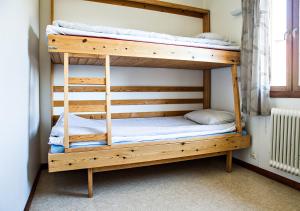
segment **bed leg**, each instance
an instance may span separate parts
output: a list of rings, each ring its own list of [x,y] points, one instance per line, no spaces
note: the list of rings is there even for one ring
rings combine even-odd
[[[232,151],[228,151],[226,154],[226,171],[229,173],[233,172],[232,171]]]
[[[93,170],[94,169],[90,168],[88,170],[88,197],[91,198],[93,197]]]

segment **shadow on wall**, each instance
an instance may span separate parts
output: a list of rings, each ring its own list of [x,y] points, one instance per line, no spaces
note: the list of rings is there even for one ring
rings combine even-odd
[[[38,171],[40,164],[40,151],[39,128],[40,117],[39,100],[39,38],[30,25],[28,32],[28,41],[29,73],[28,99],[29,104],[28,109],[28,153],[27,172],[29,184],[32,185]]]

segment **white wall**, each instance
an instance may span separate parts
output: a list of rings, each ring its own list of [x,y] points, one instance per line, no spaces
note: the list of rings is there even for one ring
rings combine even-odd
[[[39,118],[39,69],[38,65],[39,13],[39,0],[2,0],[0,8],[0,24],[2,27],[0,34],[1,45],[0,58],[0,70],[1,74],[0,81],[0,99],[1,97],[0,110],[1,121],[0,134],[1,149],[0,158],[0,210],[5,210],[16,211],[23,210],[31,189],[35,176],[40,165],[39,152],[39,136],[38,132]]]
[[[240,43],[241,39],[242,25],[242,20],[241,16],[239,16],[235,17],[230,15],[230,11],[241,8],[241,0],[227,0],[229,1],[223,0],[204,0],[203,6],[211,11],[211,31],[222,35],[229,39],[238,43]]]
[[[235,157],[262,168],[294,180],[300,182],[300,178],[295,176],[290,175],[273,168],[269,167],[270,152],[271,144],[271,138],[270,117],[252,117],[247,125],[248,131],[251,135],[252,145],[250,149],[245,150],[235,153]],[[230,38],[234,41],[240,43],[242,27],[242,16],[236,17],[231,16],[230,12],[241,7],[241,0],[205,0],[204,5],[211,10],[212,21],[211,23],[212,32],[216,32],[224,35]],[[212,107],[218,109],[233,110],[233,101],[231,77],[229,68],[212,70]],[[272,107],[299,109],[300,107],[300,99],[279,99],[274,98],[272,101]],[[250,155],[252,153],[257,157],[254,160]],[[224,93],[229,93],[225,95]]]
[[[55,0],[55,19],[86,23],[145,30],[180,35],[191,36],[201,32],[202,22],[200,19],[176,15],[138,9],[81,1],[83,0]],[[169,85],[198,86],[202,86],[202,71],[188,70],[155,69],[143,68],[132,68],[112,67],[112,85]],[[42,34],[40,41],[41,83],[41,155],[43,164],[47,162],[47,157],[48,147],[47,143],[50,129],[50,82],[49,57],[46,44],[46,36],[42,36],[46,26],[50,21],[49,15],[50,1],[42,1],[40,9],[41,18],[40,21],[40,30]],[[111,112],[129,112],[137,110],[142,111],[167,110],[182,110],[199,108],[200,105],[163,105],[159,106],[140,106],[136,107],[130,106],[115,106]],[[115,93],[112,97],[115,99],[129,98],[133,99],[148,98],[198,98],[202,96],[201,93],[190,93],[188,96],[181,93],[161,93],[155,94],[147,93],[147,95],[130,93],[126,94]],[[103,74],[103,68],[95,66],[72,66],[70,75],[98,75]],[[169,2],[187,4],[202,7],[202,0],[173,0]],[[55,69],[55,85],[62,84],[62,67],[58,65]],[[62,99],[62,95],[55,95],[56,99]],[[73,99],[84,96],[72,95]],[[56,109],[55,112],[60,113],[62,109]],[[97,98],[104,97],[99,95]],[[96,96],[88,96],[94,98]]]

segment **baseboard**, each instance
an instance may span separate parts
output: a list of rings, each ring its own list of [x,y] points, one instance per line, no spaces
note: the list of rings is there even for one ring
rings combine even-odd
[[[46,169],[48,168],[48,164],[41,164],[38,171],[33,184],[31,190],[31,191],[25,206],[24,211],[29,211],[30,209],[31,204],[37,187],[40,177],[42,170]]]
[[[245,168],[255,172],[266,177],[276,181],[280,183],[284,184],[293,188],[300,191],[300,183],[279,175],[269,171],[253,165],[238,159],[234,158],[233,157],[233,162]]]

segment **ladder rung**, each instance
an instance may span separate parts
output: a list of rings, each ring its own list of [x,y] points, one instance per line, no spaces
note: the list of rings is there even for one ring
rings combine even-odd
[[[69,84],[73,84],[88,85],[105,85],[106,83],[106,82],[105,78],[80,78],[70,77],[69,80]]]
[[[69,140],[71,143],[78,142],[91,141],[95,141],[106,140],[107,138],[107,134],[105,133],[103,134],[96,134],[80,135],[75,135],[69,136]]]
[[[106,112],[106,106],[104,105],[69,105],[69,112]]]
[[[75,53],[70,53],[69,56],[71,58],[88,58],[101,59],[105,59],[105,56],[103,55],[91,54]]]
[[[94,105],[104,105],[106,104],[106,100],[70,100],[69,103],[70,106],[75,105],[73,106],[78,106],[87,105],[85,106]],[[62,107],[64,106],[64,102],[63,100],[59,101],[59,100],[57,101],[53,101],[53,106],[56,107]]]

